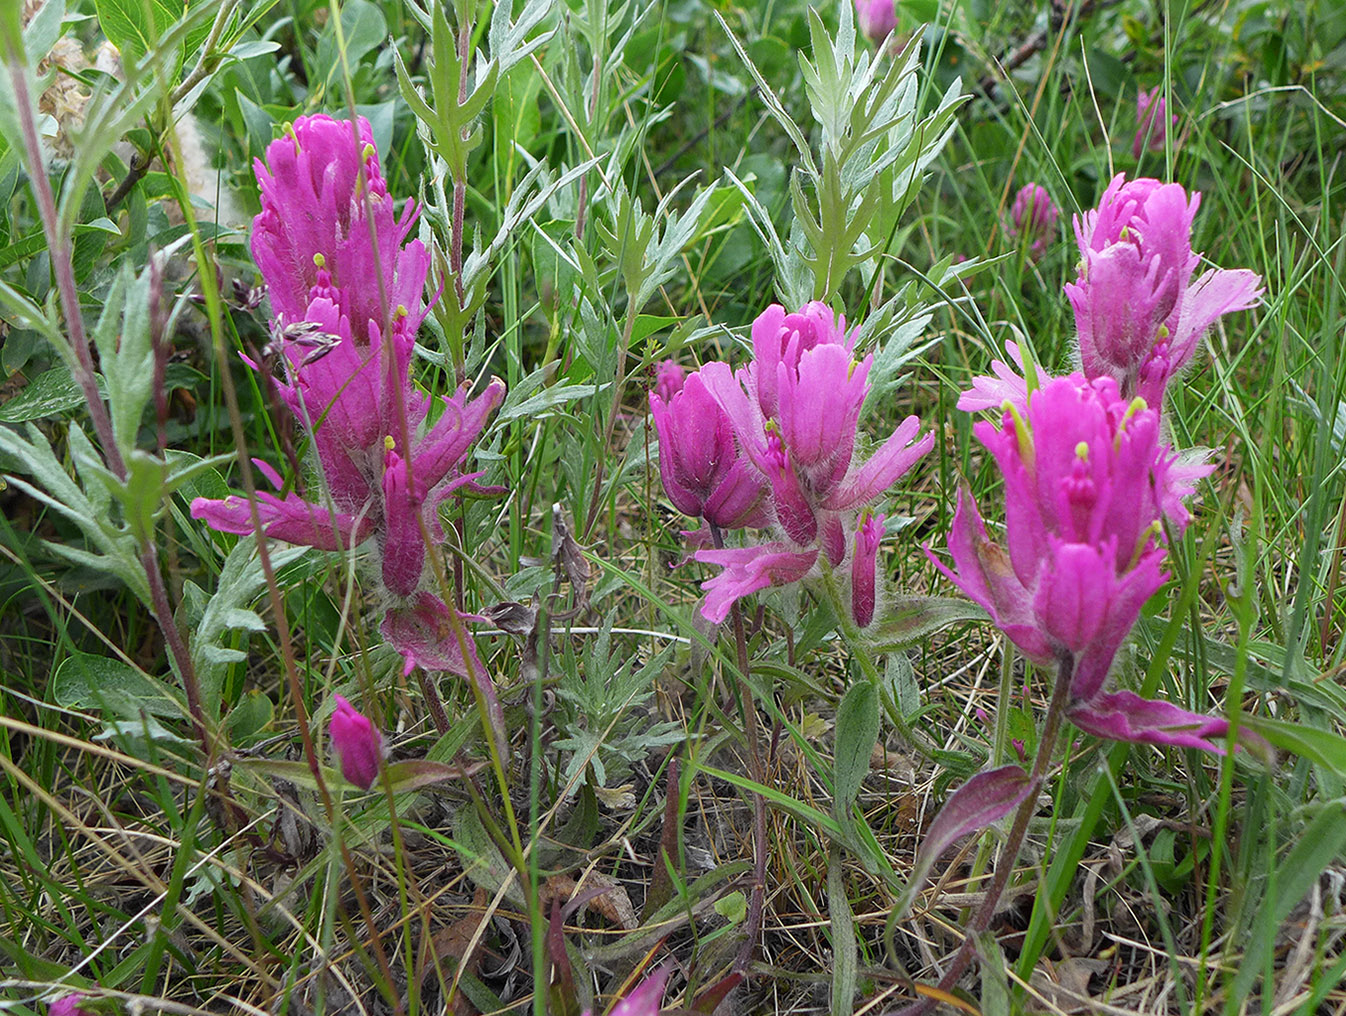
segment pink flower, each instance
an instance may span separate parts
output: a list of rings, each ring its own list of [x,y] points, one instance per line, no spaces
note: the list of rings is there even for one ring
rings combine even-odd
[[[1137,129],[1133,143],[1134,158],[1139,159],[1143,150],[1162,152],[1165,147],[1167,129],[1170,124],[1177,125],[1178,119],[1177,115],[1166,116],[1166,103],[1159,85],[1148,91],[1139,91],[1137,98]]]
[[[730,571],[707,583],[708,598],[702,614],[721,621],[736,598],[771,585],[789,584],[807,574],[822,551],[832,569],[849,578],[852,540],[860,510],[873,502],[934,445],[933,433],[920,436],[917,417],[908,417],[866,461],[856,462],[855,451],[860,413],[868,393],[873,354],[856,361],[853,352],[859,329],[847,333],[845,320],[819,301],[791,313],[773,304],[752,323],[753,362],[735,373],[725,363],[711,362],[698,372],[701,383],[727,419],[737,448],[769,488],[769,519],[786,542],[722,551],[702,551],[696,559],[730,567]]]
[[[854,0],[858,26],[863,34],[878,46],[897,28],[897,17],[895,0]]]
[[[659,438],[660,471],[666,493],[675,506],[686,515],[703,518],[722,529],[765,526],[770,521],[764,509],[766,485],[759,471],[740,455],[729,419],[706,388],[699,372],[689,375],[678,390],[666,399],[657,390],[649,395],[650,410]]]
[[[1170,504],[1172,458],[1160,441],[1159,416],[1140,401],[1124,402],[1110,377],[1089,381],[1077,376],[1049,380],[1028,396],[1024,408],[1008,403],[1001,426],[978,421],[973,432],[994,457],[1004,477],[1006,545],[993,543],[967,490],[961,492],[948,545],[955,568],[935,563],[964,593],[987,609],[993,620],[1031,661],[1043,665],[1069,660],[1071,715],[1079,717],[1081,729],[1122,740],[1166,744],[1184,743],[1218,752],[1212,737],[1220,732],[1223,721],[1188,713],[1171,706],[1102,690],[1117,651],[1138,619],[1142,606],[1169,576],[1162,570],[1161,517],[1166,510],[1178,530],[1186,523],[1185,508],[1178,517]]]
[[[1165,385],[1190,361],[1203,334],[1222,314],[1254,306],[1261,294],[1260,278],[1252,271],[1214,269],[1192,280],[1200,257],[1192,251],[1190,234],[1200,195],[1189,196],[1181,186],[1144,178],[1128,182],[1121,173],[1110,183],[1097,209],[1073,220],[1082,261],[1078,279],[1065,287],[1075,315],[1083,371],[1088,377],[1112,376],[1125,396],[1142,395],[1151,405],[1160,406]]]
[[[329,723],[329,736],[342,774],[349,782],[367,791],[376,780],[383,757],[383,736],[368,718],[359,712],[343,696],[335,695],[336,707]]]
[[[380,171],[369,125],[362,119],[353,124],[321,115],[299,118],[256,165],[264,209],[254,222],[253,252],[272,297],[283,380],[273,382],[280,397],[311,438],[325,484],[325,496],[310,504],[293,493],[284,499],[259,493],[256,506],[263,532],[270,537],[329,550],[349,549],[373,537],[385,589],[396,599],[410,598],[420,586],[428,550],[424,536],[442,540],[438,506],[461,487],[487,492],[475,482],[481,473],[465,473],[467,455],[505,393],[503,383],[493,378],[474,399],[466,387],[440,399],[430,424],[432,402],[413,383],[410,374],[416,332],[426,312],[423,297],[430,256],[419,240],[406,240],[416,212],[410,202],[399,220]],[[252,532],[250,505],[239,497],[194,500],[191,513],[217,530],[242,534]]]
[[[710,549],[696,551],[695,559],[704,563],[720,565],[725,570],[702,584],[708,596],[701,613],[714,623],[723,622],[737,599],[768,587],[788,585],[801,580],[811,571],[818,557],[817,549],[797,551],[781,543],[769,543],[740,548]]]
[[[1000,409],[1007,401],[1019,407],[1021,412],[1027,404],[1028,385],[1023,373],[1025,369],[1024,359],[1017,343],[1006,341],[1006,350],[1015,366],[994,359],[990,364],[994,376],[978,376],[973,379],[971,389],[962,393],[956,407],[960,410],[971,412],[986,409]]]
[[[659,1016],[663,996],[672,968],[671,963],[665,963],[622,998],[611,1011],[610,1016]],[[586,1010],[581,1016],[591,1016],[591,1010]]]
[[[671,402],[672,398],[683,389],[687,372],[677,363],[669,358],[659,362],[655,368],[655,385],[654,392],[664,404]]]
[[[1059,212],[1045,188],[1037,184],[1030,183],[1021,188],[1017,193],[1011,209],[1010,220],[1006,228],[1007,234],[1021,245],[1027,247],[1032,258],[1036,260],[1040,258],[1057,235],[1057,224]]]
[[[274,312],[288,324],[304,320],[313,287],[320,284],[320,272],[327,271],[328,283],[347,293],[347,311],[353,331],[364,336],[370,321],[381,328],[399,312],[410,319],[409,328],[413,335],[423,315],[423,289],[430,256],[418,239],[405,242],[415,220],[415,203],[409,199],[399,217],[383,180],[370,126],[363,116],[353,123],[322,114],[298,118],[255,164],[263,208],[254,221],[252,252],[267,284]]]
[[[81,993],[69,993],[50,1003],[48,1007],[48,1016],[80,1016],[85,1012],[79,1007],[88,997]]]

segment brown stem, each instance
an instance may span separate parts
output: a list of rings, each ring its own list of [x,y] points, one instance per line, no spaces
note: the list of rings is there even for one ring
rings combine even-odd
[[[151,160],[149,156],[137,151],[132,153],[127,174],[112,193],[105,201],[105,209],[109,215],[115,211],[135,186],[146,174],[151,164]]]
[[[1028,794],[1018,808],[992,881],[981,906],[971,921],[968,932],[952,964],[938,984],[938,990],[947,994],[970,966],[974,954],[976,937],[989,928],[1016,862],[1024,840],[1030,820],[1037,807],[1038,792],[1054,750],[1070,696],[1069,691],[1075,662],[1073,656],[1067,653],[1060,658],[1056,682],[1030,777]],[[914,1016],[930,1011],[936,1000],[927,996],[907,1011],[907,1016]]]
[[[438,733],[442,735],[448,732],[450,728],[450,723],[440,698],[431,677],[424,669],[418,668],[420,685],[433,722]]]
[[[23,137],[29,177],[36,197],[68,332],[69,341],[77,361],[74,373],[82,391],[107,464],[119,480],[126,480],[126,467],[115,441],[111,421],[98,390],[88,339],[84,328],[73,267],[71,246],[60,230],[54,197],[42,158],[42,150],[33,115],[22,55],[13,51],[12,45],[7,55]]]
[[[736,971],[747,971],[762,927],[766,879],[766,841],[767,835],[765,799],[760,793],[753,793],[753,881],[746,925],[747,937],[735,960]],[[751,775],[754,782],[765,786],[765,767],[762,760],[755,702],[749,679],[749,664],[744,626],[739,604],[735,602],[731,609],[740,678],[740,692]],[[717,550],[724,547],[723,536],[718,526],[710,522],[712,541]]]

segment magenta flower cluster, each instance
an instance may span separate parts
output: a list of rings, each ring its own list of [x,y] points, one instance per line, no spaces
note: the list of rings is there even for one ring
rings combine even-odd
[[[1181,500],[1191,489],[1172,452],[1161,442],[1159,414],[1140,400],[1124,400],[1111,377],[1091,380],[1079,374],[1047,380],[1021,403],[1007,402],[1000,425],[976,422],[973,433],[994,458],[1004,479],[1005,547],[991,541],[972,496],[961,491],[948,545],[955,567],[935,562],[964,593],[987,609],[997,625],[1031,661],[1045,666],[1067,661],[1070,685],[1068,715],[1077,727],[1108,739],[1222,750],[1214,740],[1227,729],[1226,721],[1194,714],[1165,703],[1146,700],[1128,691],[1104,692],[1105,681],[1118,650],[1138,620],[1142,606],[1169,578],[1163,569],[1162,518],[1179,534],[1191,519]]]
[[[649,400],[659,438],[661,475],[670,500],[685,514],[705,520],[710,531],[697,536],[696,559],[724,569],[702,586],[708,595],[701,611],[711,621],[724,621],[736,600],[764,588],[795,583],[826,567],[848,588],[852,621],[864,628],[876,615],[876,559],[884,517],[870,512],[870,505],[934,445],[932,433],[919,438],[920,423],[908,417],[868,459],[856,461],[857,429],[873,363],[872,353],[857,362],[853,352],[859,329],[847,333],[844,320],[823,303],[813,302],[793,313],[773,304],[752,325],[753,360],[736,372],[723,362],[712,362],[686,377],[665,367]],[[767,529],[773,538],[736,547],[719,546],[721,530]]]
[[[1164,583],[1163,519],[1173,533],[1182,533],[1191,518],[1184,502],[1211,467],[1178,454],[1162,441],[1160,412],[1167,383],[1191,360],[1200,338],[1219,315],[1256,304],[1261,281],[1252,271],[1212,269],[1193,281],[1197,258],[1189,235],[1200,195],[1189,198],[1180,185],[1116,177],[1095,209],[1074,221],[1083,261],[1079,278],[1065,289],[1075,310],[1082,372],[1055,379],[1024,363],[1017,345],[1008,349],[1018,368],[995,360],[992,376],[976,378],[957,404],[962,410],[1000,409],[1001,423],[978,422],[973,432],[994,458],[1004,478],[1006,546],[992,542],[972,497],[962,491],[948,543],[954,568],[938,565],[967,595],[982,605],[1025,656],[1039,664],[1060,664],[1069,681],[1068,715],[1078,728],[1111,739],[1222,750],[1218,741],[1228,723],[1125,692],[1105,692],[1104,686],[1118,649],[1133,628],[1147,599]]]
[[[1128,181],[1119,173],[1107,187],[1097,209],[1073,220],[1081,259],[1078,278],[1065,288],[1075,314],[1082,370],[1088,377],[1112,376],[1125,397],[1140,396],[1157,408],[1170,381],[1190,362],[1204,333],[1224,314],[1254,306],[1261,295],[1260,278],[1249,270],[1212,269],[1194,277],[1201,256],[1192,250],[1191,231],[1201,195],[1189,195],[1181,186],[1144,178]]]
[[[427,311],[423,296],[430,258],[420,240],[406,240],[416,213],[409,201],[399,218],[382,176],[367,120],[353,124],[318,115],[299,119],[256,166],[263,206],[254,223],[252,250],[270,295],[286,378],[276,388],[312,441],[324,487],[324,504],[312,503],[298,496],[259,495],[257,507],[264,533],[273,538],[338,551],[375,539],[383,586],[395,597],[411,597],[421,582],[427,554],[425,537],[442,538],[437,509],[444,499],[482,474],[462,472],[468,452],[503,395],[503,383],[495,379],[474,399],[465,389],[443,398],[435,424],[423,427],[431,404],[410,381],[410,365],[416,332]],[[220,531],[252,533],[251,507],[243,497],[194,501],[191,513]],[[259,463],[264,474],[280,487],[275,471]]]
[[[504,383],[494,378],[474,397],[466,387],[433,402],[413,384],[410,372],[416,333],[428,309],[423,295],[431,258],[421,241],[408,238],[417,214],[412,200],[399,213],[383,179],[368,121],[348,122],[317,114],[297,119],[256,164],[263,209],[253,222],[252,251],[268,290],[283,379],[271,381],[309,439],[319,480],[308,496],[258,493],[254,505],[241,496],[193,501],[191,513],[218,531],[241,534],[254,532],[253,510],[264,535],[326,550],[350,550],[368,542],[388,612],[381,630],[407,664],[474,677],[494,702],[493,691],[470,638],[455,639],[449,606],[424,587],[431,543],[444,538],[438,512],[445,499],[467,488],[486,495],[499,489],[480,486],[481,473],[467,471],[469,453],[504,394]],[[360,716],[341,699],[332,731],[347,779],[366,788],[373,779],[369,751],[340,750],[353,739],[351,716]],[[255,459],[258,468],[279,490],[283,482],[274,467]]]

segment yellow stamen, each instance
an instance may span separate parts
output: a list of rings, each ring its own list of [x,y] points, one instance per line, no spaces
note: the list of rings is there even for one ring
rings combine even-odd
[[[1139,560],[1151,538],[1158,539],[1162,533],[1162,526],[1159,520],[1155,520],[1140,533],[1130,562],[1127,568],[1128,571],[1138,565]]]
[[[1089,458],[1089,447],[1086,441],[1081,441],[1076,445],[1075,452],[1076,457],[1082,461],[1088,462]]]
[[[391,435],[386,435],[384,442],[386,451],[392,452],[396,446],[395,438]]]
[[[375,146],[371,143],[367,143],[364,147],[361,154],[362,160],[367,161],[375,157],[377,153]]]
[[[315,253],[313,256],[314,265],[319,269],[325,269],[325,258],[323,254],[319,253]]]
[[[1035,466],[1035,448],[1030,425],[1020,413],[1018,407],[1011,401],[1006,399],[1001,409],[1012,416],[1021,459],[1030,474],[1034,472]]]

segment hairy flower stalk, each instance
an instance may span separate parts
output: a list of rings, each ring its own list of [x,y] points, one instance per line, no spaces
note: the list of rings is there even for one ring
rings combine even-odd
[[[1191,230],[1201,195],[1188,193],[1179,185],[1146,178],[1127,181],[1121,173],[1110,182],[1097,208],[1073,220],[1081,261],[1077,280],[1064,287],[1074,310],[1082,369],[1089,378],[1112,377],[1126,398],[1139,396],[1159,408],[1167,385],[1192,360],[1203,334],[1224,314],[1256,306],[1262,292],[1260,276],[1249,270],[1213,269],[1193,278],[1201,257],[1191,249]]]
[[[1089,380],[1078,375],[1046,381],[1019,403],[1006,399],[1000,424],[978,421],[973,432],[992,455],[1004,478],[1006,546],[992,543],[969,492],[962,490],[948,543],[953,569],[930,555],[942,572],[990,613],[995,623],[1031,662],[1057,670],[1051,701],[1031,773],[1011,764],[983,773],[955,792],[931,827],[917,869],[923,873],[951,843],[1014,812],[1014,821],[985,902],[973,919],[969,935],[939,986],[947,991],[971,962],[973,938],[988,928],[1019,851],[1064,719],[1099,737],[1134,743],[1188,747],[1223,754],[1228,721],[1122,691],[1103,690],[1116,653],[1134,626],[1145,602],[1165,581],[1161,518],[1180,533],[1191,519],[1181,499],[1188,490],[1173,475],[1175,460],[1160,440],[1159,415],[1141,399],[1125,400],[1110,377]],[[1242,744],[1260,747],[1259,739],[1240,731]],[[984,380],[982,392],[1000,382]]]
[[[254,221],[252,252],[269,290],[283,378],[274,382],[280,398],[308,434],[322,482],[322,498],[315,503],[293,493],[283,496],[258,493],[256,507],[265,536],[327,550],[349,550],[369,542],[382,591],[391,606],[383,625],[384,635],[406,660],[407,668],[433,665],[473,679],[493,703],[494,691],[469,637],[459,641],[442,615],[448,608],[424,588],[430,545],[443,539],[438,508],[457,492],[496,493],[476,482],[482,473],[465,471],[470,451],[504,394],[504,383],[494,378],[474,397],[466,387],[433,401],[413,385],[410,372],[416,333],[428,309],[423,296],[431,257],[419,240],[408,238],[417,212],[410,200],[399,214],[383,180],[368,121],[347,122],[320,115],[297,119],[256,164],[263,209]],[[220,532],[252,533],[251,508],[244,498],[194,500],[191,513]],[[259,461],[257,466],[279,490],[284,488],[277,471]]]

